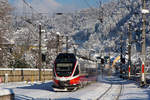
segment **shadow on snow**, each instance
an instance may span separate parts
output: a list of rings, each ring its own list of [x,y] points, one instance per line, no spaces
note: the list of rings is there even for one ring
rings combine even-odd
[[[25,89],[38,89],[42,90],[53,91],[52,86],[53,82],[51,81],[52,82],[41,83],[37,83],[31,84],[31,86],[18,87],[16,88]]]

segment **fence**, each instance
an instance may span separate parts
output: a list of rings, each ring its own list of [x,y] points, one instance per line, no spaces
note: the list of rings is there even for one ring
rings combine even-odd
[[[12,82],[27,81],[38,81],[39,79],[39,69],[22,68],[18,68],[14,69],[10,68],[0,68],[0,78],[1,82]],[[42,81],[47,80],[51,80],[52,78],[52,69],[41,69]]]

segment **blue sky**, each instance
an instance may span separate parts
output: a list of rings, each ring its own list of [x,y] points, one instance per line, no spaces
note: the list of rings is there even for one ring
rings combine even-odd
[[[76,5],[77,7],[80,7],[80,8],[87,8],[90,5],[90,6],[97,6],[96,2],[99,0],[53,0],[63,5]],[[11,4],[14,4],[14,1],[16,1],[16,0],[8,0]],[[112,0],[102,0],[102,2],[107,2]],[[24,0],[28,2],[32,2],[33,0]],[[89,3],[87,4],[86,1]],[[41,0],[41,2],[43,1]],[[88,5],[89,4],[89,5]]]
[[[74,4],[78,6],[87,7],[88,7],[87,3],[86,3],[87,1],[90,6],[94,6],[98,4],[95,3],[98,3],[96,2],[100,0],[54,0],[60,3],[65,5]],[[102,0],[102,2],[107,2],[111,0],[109,0]]]
[[[89,8],[89,5],[93,7],[98,7],[97,2],[98,1],[100,0],[24,0],[28,2],[32,5],[32,8],[33,6],[36,10],[37,9],[42,12],[48,12],[52,11],[50,12],[63,11],[69,11],[78,10],[86,8]],[[23,0],[8,0],[10,3],[11,4],[16,8],[19,9],[21,9],[22,1]],[[107,2],[112,0],[101,0],[106,3]]]

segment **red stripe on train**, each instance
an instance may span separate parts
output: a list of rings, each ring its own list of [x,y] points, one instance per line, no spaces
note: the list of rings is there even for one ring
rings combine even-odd
[[[75,78],[71,80],[70,81],[71,86],[73,84],[79,84],[80,82],[80,77],[76,77],[78,78]]]

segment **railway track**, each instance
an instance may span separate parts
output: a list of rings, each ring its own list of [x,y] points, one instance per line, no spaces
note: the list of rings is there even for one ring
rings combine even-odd
[[[107,100],[109,96],[110,97],[113,97],[110,99],[112,100],[112,99],[115,100],[119,100],[119,98],[122,94],[124,86],[125,85],[121,82],[118,84],[114,84],[116,83],[112,80],[108,80],[110,81],[110,85],[99,97],[95,100]],[[114,92],[116,94],[117,92],[117,95],[114,96]],[[117,89],[117,90],[116,91],[116,89]],[[113,99],[113,98],[114,98],[115,99]]]
[[[120,85],[120,90],[118,94],[118,95],[115,100],[119,100],[119,97],[123,94],[122,91],[123,93],[124,84],[122,82]]]
[[[112,87],[112,82],[109,88],[108,86],[108,89],[101,95],[96,99],[99,100],[103,98],[101,97],[104,97],[108,92],[109,91],[110,91]]]

